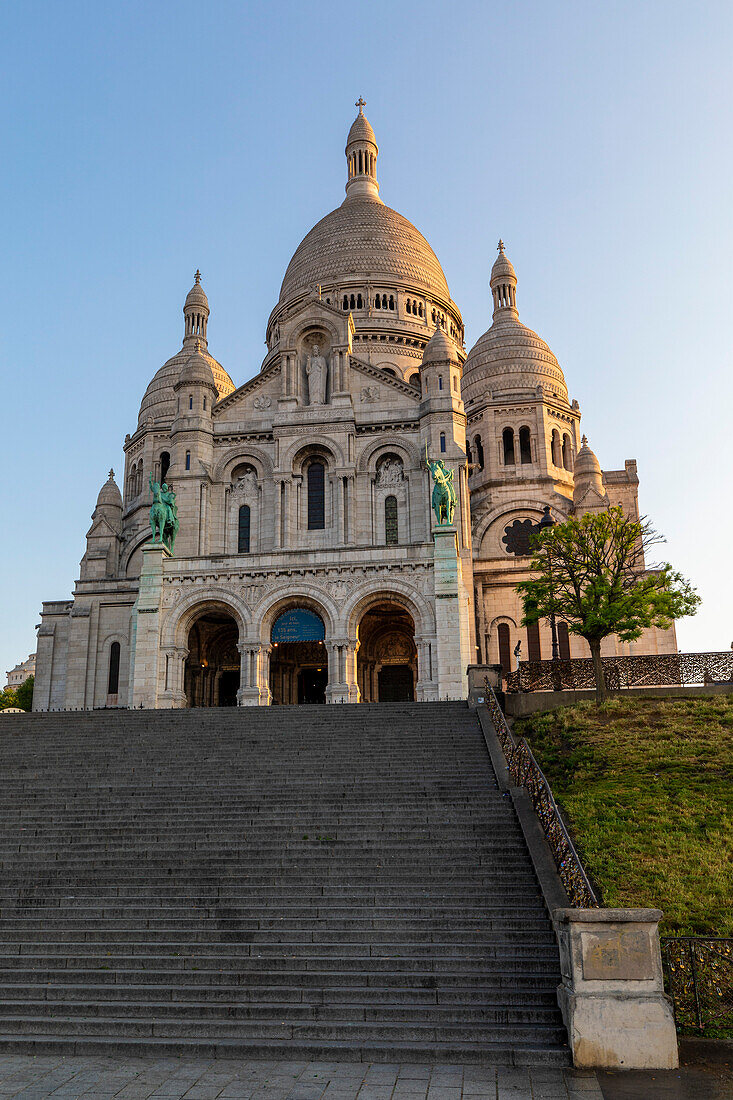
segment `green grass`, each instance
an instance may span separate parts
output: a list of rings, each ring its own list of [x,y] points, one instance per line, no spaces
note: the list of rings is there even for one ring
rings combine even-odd
[[[515,721],[514,735],[526,737],[551,785],[556,798],[569,819],[579,852],[605,906],[657,907],[663,910],[662,935],[733,936],[733,696],[647,700],[615,696],[600,710],[592,701]]]

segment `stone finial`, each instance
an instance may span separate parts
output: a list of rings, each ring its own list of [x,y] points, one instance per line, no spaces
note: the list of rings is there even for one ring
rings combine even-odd
[[[197,269],[194,276],[195,284],[199,285],[201,281],[201,274],[199,269],[197,267]]]
[[[587,445],[588,441],[587,436],[583,433],[581,440],[581,444],[583,445]]]
[[[503,241],[500,237],[497,247],[497,251],[498,250],[500,254],[504,254],[505,248],[505,246]]]
[[[359,110],[359,114],[363,116],[363,108],[366,104],[366,102],[361,95],[357,101],[356,100],[355,106],[357,106]]]
[[[114,469],[110,468],[108,476],[108,480],[113,481],[114,479]]]

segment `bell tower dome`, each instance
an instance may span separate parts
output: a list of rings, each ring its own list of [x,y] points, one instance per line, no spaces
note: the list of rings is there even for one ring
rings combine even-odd
[[[363,111],[365,101],[360,97],[355,104],[359,110],[357,117],[352,125],[348,135],[345,153],[347,159],[348,175],[346,186],[347,198],[370,198],[380,202],[376,170],[378,148],[374,132]]]
[[[184,305],[185,330],[184,337],[184,347],[194,346],[197,339],[206,349],[207,343],[207,326],[210,310],[207,296],[201,285],[201,272],[197,269],[194,276],[194,284],[187,296]]]

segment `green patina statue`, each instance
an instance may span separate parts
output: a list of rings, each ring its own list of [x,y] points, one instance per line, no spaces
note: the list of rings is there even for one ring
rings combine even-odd
[[[456,494],[453,482],[454,470],[446,467],[442,459],[431,461],[428,456],[428,449],[426,444],[425,455],[426,463],[431,473],[434,483],[432,495],[432,505],[438,525],[452,525],[456,503]]]
[[[150,511],[150,523],[152,534],[152,541],[164,544],[172,555],[176,537],[179,527],[179,523],[175,498],[177,494],[165,483],[161,484],[149,475],[149,486],[153,496],[153,501]]]

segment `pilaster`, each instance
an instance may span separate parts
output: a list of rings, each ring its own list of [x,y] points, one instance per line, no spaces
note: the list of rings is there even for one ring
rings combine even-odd
[[[470,662],[470,625],[469,620],[470,602],[464,589],[456,526],[447,524],[433,526],[434,548],[434,573],[436,620],[436,631],[438,639],[437,664],[438,698],[463,699],[467,697],[467,667]]]
[[[160,689],[161,668],[164,658],[160,649],[160,626],[163,579],[166,559],[172,557],[164,544],[150,543],[143,547],[143,561],[138,598],[133,611],[134,660],[131,697],[133,708],[145,708],[170,707],[174,705],[170,698],[164,699]]]

